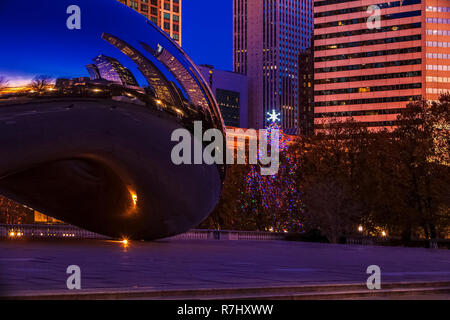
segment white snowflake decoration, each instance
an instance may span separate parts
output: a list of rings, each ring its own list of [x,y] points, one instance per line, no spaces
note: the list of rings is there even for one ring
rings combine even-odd
[[[267,112],[268,117],[267,120],[267,121],[273,123],[282,121],[281,120],[281,113],[277,112],[275,111],[277,110],[272,110],[272,112]]]

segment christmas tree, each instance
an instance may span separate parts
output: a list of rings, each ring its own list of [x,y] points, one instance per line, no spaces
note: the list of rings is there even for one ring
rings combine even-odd
[[[250,217],[246,224],[253,224],[259,231],[288,232],[297,232],[302,230],[302,224],[300,219],[301,207],[300,194],[295,182],[296,163],[294,157],[288,152],[290,139],[283,131],[277,123],[273,122],[267,129],[267,139],[269,144],[274,135],[274,130],[279,130],[279,134],[280,166],[278,172],[274,175],[262,175],[260,165],[253,165],[246,177],[246,186],[245,191],[241,192],[241,199],[238,200],[244,216]]]

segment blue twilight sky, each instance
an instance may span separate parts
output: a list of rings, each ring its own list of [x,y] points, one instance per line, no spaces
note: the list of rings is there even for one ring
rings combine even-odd
[[[213,65],[216,69],[232,70],[232,37],[233,33],[232,20],[232,0],[182,0],[182,15],[183,19],[182,24],[182,47],[193,60],[197,64],[208,64]]]

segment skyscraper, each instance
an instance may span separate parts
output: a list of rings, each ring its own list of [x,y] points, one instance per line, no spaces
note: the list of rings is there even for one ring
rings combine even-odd
[[[313,30],[313,0],[234,0],[233,11],[234,38],[233,43],[233,63],[235,72],[246,74],[249,80],[249,127],[259,129],[268,126],[267,113],[274,111],[281,113],[281,123],[284,128],[294,131],[298,128],[298,68],[299,54],[310,46]]]
[[[374,130],[395,127],[397,115],[409,102],[423,98],[436,101],[440,92],[450,90],[450,2],[442,0],[408,0],[380,3],[370,0],[342,0],[324,1],[320,0],[315,2],[314,68],[315,76],[315,129],[324,128],[331,118],[336,117],[342,121],[350,117]],[[375,15],[379,16],[379,23],[369,18]],[[369,8],[374,3],[377,7]]]
[[[128,6],[142,14],[162,29],[180,45],[182,44],[181,19],[181,11],[182,13],[181,4],[182,0],[117,0],[120,2]]]
[[[225,125],[235,127],[247,128],[248,124],[248,81],[245,75],[233,72],[215,69],[213,66],[207,65],[200,65],[198,68],[206,82],[208,82],[214,94],[222,114]]]
[[[309,48],[303,52],[299,56],[299,110],[298,117],[299,133],[302,135],[314,134],[314,53],[312,48]]]

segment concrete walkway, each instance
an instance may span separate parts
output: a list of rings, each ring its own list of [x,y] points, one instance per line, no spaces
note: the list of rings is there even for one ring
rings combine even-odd
[[[275,241],[208,241],[167,240],[148,243],[132,242],[126,247],[121,243],[109,241],[50,241],[46,242],[28,241],[8,241],[0,242],[0,294],[4,295],[50,291],[67,291],[66,284],[67,277],[66,270],[69,265],[77,265],[81,268],[82,290],[135,290],[141,288],[159,290],[277,286],[293,286],[311,284],[365,283],[368,276],[365,271],[369,265],[379,265],[382,272],[381,283],[450,281],[450,251],[414,248],[336,245]]]

